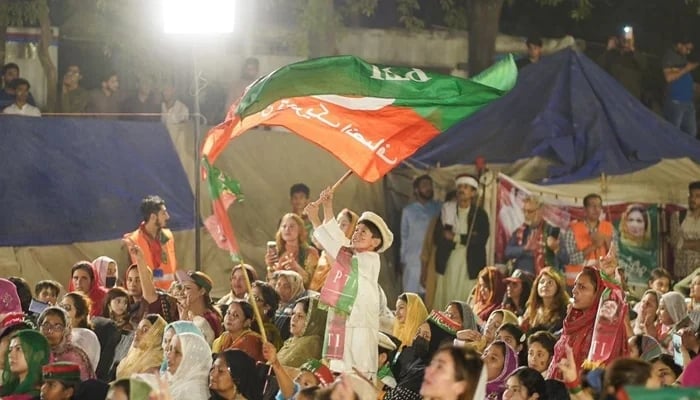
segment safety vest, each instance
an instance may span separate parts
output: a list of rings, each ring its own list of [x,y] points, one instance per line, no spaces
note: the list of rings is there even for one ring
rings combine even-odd
[[[140,227],[133,232],[125,235],[140,247],[145,259],[153,273],[153,280],[156,287],[163,290],[167,291],[175,279],[175,273],[177,266],[174,244],[174,240],[172,232],[167,229],[162,229],[161,234],[167,240],[161,240],[161,246],[162,250],[161,254],[157,255],[152,254],[149,244],[149,240],[158,240],[150,238]],[[131,262],[135,264],[136,260],[132,254]]]
[[[607,255],[609,249],[605,246],[602,248],[598,248],[587,256],[583,264],[579,265],[567,265],[565,268],[566,283],[568,287],[573,287],[576,278],[585,265],[592,265],[599,260],[599,258]],[[582,221],[578,221],[571,224],[570,228],[573,234],[575,241],[577,250],[580,251],[592,245],[592,242],[587,224]],[[609,237],[613,238],[613,225],[607,221],[599,221],[597,232]]]

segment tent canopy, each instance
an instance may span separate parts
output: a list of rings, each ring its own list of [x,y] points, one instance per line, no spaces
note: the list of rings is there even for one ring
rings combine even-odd
[[[4,173],[0,190],[0,226],[4,228],[0,236],[0,246],[54,245],[115,239],[134,229],[142,219],[139,210],[141,198],[151,194],[160,195],[166,202],[173,230],[194,229],[194,198],[188,180],[168,132],[161,123],[153,123],[64,118],[32,118],[7,116],[0,118],[0,169]]]
[[[649,110],[628,92],[613,78],[583,54],[567,48],[521,70],[517,85],[510,93],[434,139],[413,156],[411,160],[428,165],[472,164],[477,157],[482,156],[490,163],[509,163],[538,156],[552,161],[545,184],[569,183],[606,174],[619,175],[646,168],[662,160],[686,157],[700,163],[700,142],[671,125]]]

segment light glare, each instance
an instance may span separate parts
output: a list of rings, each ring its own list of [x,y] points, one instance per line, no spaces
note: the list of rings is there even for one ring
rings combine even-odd
[[[164,29],[165,33],[176,34],[196,34],[219,33],[229,33],[233,32],[234,26],[234,8],[235,0],[163,0]]]

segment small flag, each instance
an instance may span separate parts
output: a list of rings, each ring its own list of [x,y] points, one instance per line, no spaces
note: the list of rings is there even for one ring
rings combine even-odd
[[[231,204],[243,201],[243,196],[239,182],[228,177],[219,170],[211,165],[205,156],[202,161],[209,190],[212,201],[213,214],[204,221],[205,226],[216,243],[219,248],[229,251],[234,262],[240,261],[238,244],[234,234],[233,228],[229,219],[227,211]]]

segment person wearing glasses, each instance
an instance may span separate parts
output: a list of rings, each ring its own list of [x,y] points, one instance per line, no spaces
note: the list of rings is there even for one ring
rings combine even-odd
[[[95,379],[95,370],[87,354],[80,348],[73,345],[70,340],[71,328],[70,318],[66,311],[59,307],[48,307],[39,315],[38,324],[40,333],[46,337],[51,350],[51,360],[55,362],[62,361],[77,363],[80,367],[81,380]]]

